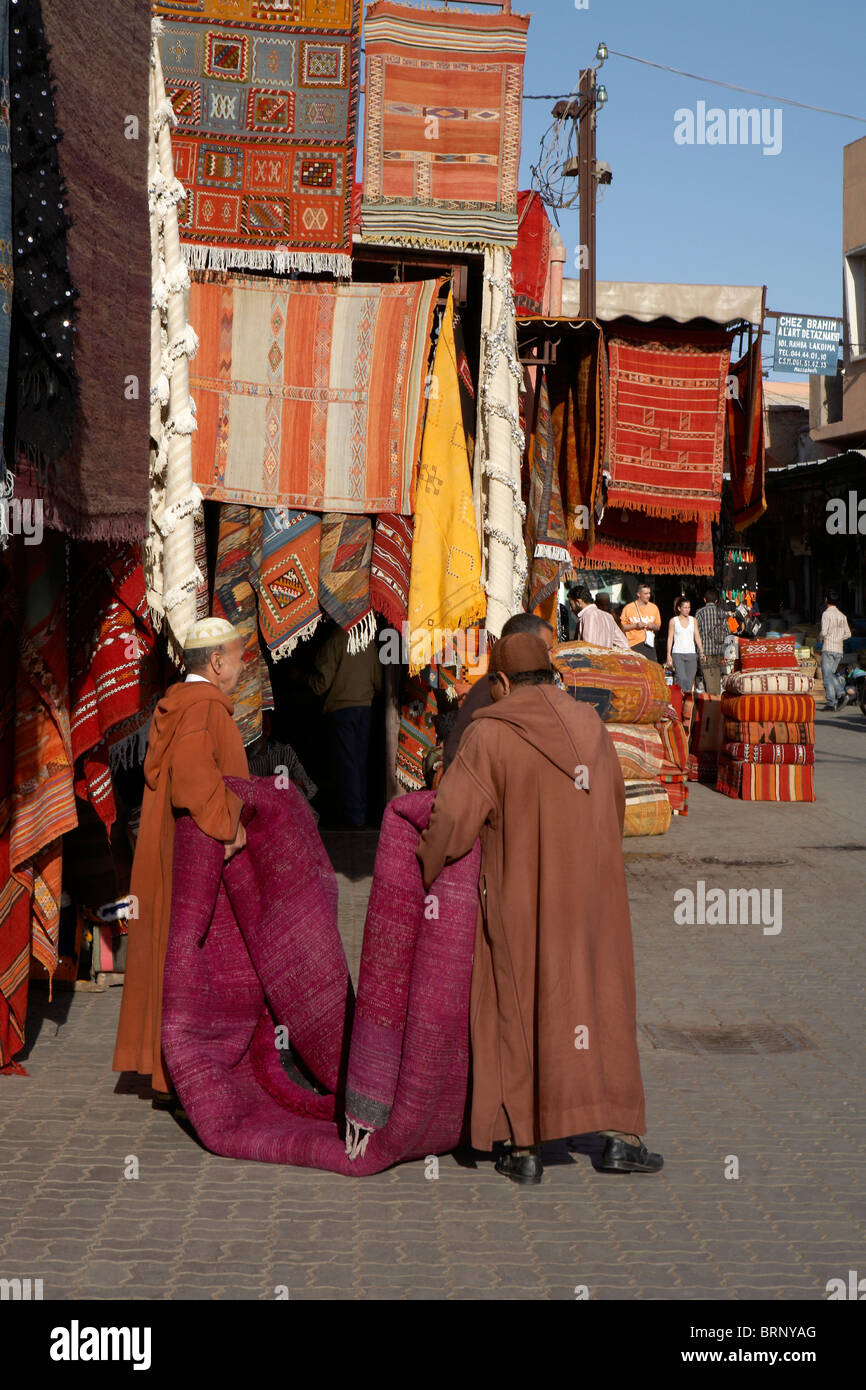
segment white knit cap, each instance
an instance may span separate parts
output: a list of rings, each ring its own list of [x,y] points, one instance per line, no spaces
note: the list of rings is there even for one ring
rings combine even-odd
[[[198,620],[192,624],[184,641],[184,651],[220,646],[242,637],[241,633],[225,619],[217,617],[210,617]]]

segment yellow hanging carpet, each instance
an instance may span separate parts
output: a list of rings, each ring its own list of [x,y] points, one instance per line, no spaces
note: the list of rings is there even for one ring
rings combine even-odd
[[[415,674],[432,659],[444,655],[443,646],[452,640],[455,632],[485,618],[486,600],[481,577],[481,558],[473,500],[468,450],[461,408],[454,333],[453,298],[449,295],[435,352],[416,489],[408,612],[410,673]]]

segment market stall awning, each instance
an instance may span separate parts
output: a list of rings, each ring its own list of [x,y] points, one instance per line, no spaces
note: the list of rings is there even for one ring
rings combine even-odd
[[[681,323],[696,319],[705,319],[722,325],[741,320],[760,325],[762,312],[763,286],[738,286],[598,281],[596,287],[596,319],[608,321],[627,316],[643,322],[649,322],[658,318],[668,318]],[[562,315],[570,317],[580,317],[579,279],[564,278],[562,294]]]

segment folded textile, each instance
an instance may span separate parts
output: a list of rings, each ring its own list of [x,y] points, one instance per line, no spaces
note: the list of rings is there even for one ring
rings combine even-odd
[[[733,743],[740,742],[750,744],[768,743],[813,745],[815,733],[814,722],[753,722],[744,722],[725,717],[723,729],[724,740]]]
[[[637,325],[626,334],[612,334],[608,339],[611,409],[609,502],[612,507],[631,508],[653,515],[695,520],[701,517],[717,518],[720,511],[726,416],[726,383],[729,371],[731,334],[717,331],[695,332],[686,343],[680,330],[662,331],[654,325],[643,329]]]
[[[31,945],[31,893],[19,874],[18,878],[11,874],[9,859],[9,833],[7,829],[0,832],[0,1072],[12,1066],[14,1056],[24,1048]]]
[[[782,722],[814,724],[815,712],[815,701],[813,696],[806,694],[765,693],[761,694],[722,694],[722,714],[725,719],[741,723],[756,722]]]
[[[612,652],[579,641],[556,645],[550,653],[554,666],[560,673],[566,689],[578,698],[580,689],[593,689],[607,692],[610,697],[609,712],[601,717],[616,723],[643,724],[656,724],[668,716],[670,698],[662,667],[639,656],[624,652]]]
[[[275,707],[267,664],[260,650],[256,595],[259,590],[263,527],[263,512],[259,509],[226,504],[220,509],[218,546],[214,581],[213,616],[225,618],[244,636],[243,669],[239,685],[233,693],[234,717],[246,746],[261,737],[263,711]]]
[[[724,757],[719,759],[717,790],[730,797],[737,799],[759,801],[811,802],[815,800],[814,767],[810,765],[773,765],[736,762]]]
[[[472,482],[461,408],[453,324],[453,296],[449,294],[435,351],[416,488],[408,609],[410,674],[442,656],[443,643],[452,640],[454,633],[484,619],[488,607],[482,583],[481,554],[472,496]]]
[[[441,1030],[447,1047],[455,1047],[453,1069],[440,1092],[439,1101],[445,1128],[429,1153],[455,1142],[459,1136],[468,1075],[468,1036],[451,1035],[451,1025],[466,1004],[466,954],[474,943],[473,893],[480,868],[480,850],[477,844],[466,858],[442,872],[426,898],[420,873],[412,867],[419,831],[427,825],[434,795],[425,791],[393,800],[385,810],[367,911],[346,1089],[346,1119],[354,1129],[387,1133],[404,1075],[405,1031],[424,1001],[428,1076],[435,1076],[438,1028],[434,1015],[442,1014]],[[412,967],[428,930],[426,913],[434,902],[436,919],[450,934],[454,932],[455,957],[439,976],[422,986]],[[364,1138],[358,1146],[362,1157],[372,1141]]]
[[[736,391],[728,393],[726,404],[727,424],[726,452],[731,484],[734,527],[743,531],[766,511],[765,482],[765,445],[762,356],[762,342],[760,333],[755,342],[740,361],[730,365],[730,374],[736,384]]]
[[[672,813],[684,816],[688,816],[689,779],[685,772],[668,765],[655,779],[663,788],[668,798]]]
[[[812,690],[813,682],[810,676],[797,670],[778,669],[780,670],[758,670],[735,672],[728,676],[724,689],[726,695],[750,694],[779,694],[806,695]]]
[[[764,671],[799,670],[799,663],[794,651],[798,641],[796,635],[786,635],[777,638],[757,639],[739,638],[739,666],[742,671]]]
[[[666,833],[670,826],[672,811],[671,803],[666,790],[655,781],[637,780],[625,782],[626,799],[623,837],[660,835]]]
[[[655,725],[667,757],[673,765],[680,769],[684,769],[687,765],[689,753],[689,737],[680,719],[662,719]]]
[[[161,55],[179,130],[174,142],[177,175],[189,188],[182,233],[191,265],[221,269],[240,266],[259,270],[351,273],[351,210],[359,81],[359,0],[231,0],[156,0],[153,12],[165,18]]]
[[[551,225],[546,208],[539,193],[533,190],[518,192],[518,223],[517,244],[512,257],[512,274],[516,312],[518,316],[541,315],[544,311],[550,260]]]
[[[571,565],[559,479],[559,469],[554,455],[550,405],[546,376],[542,370],[537,396],[535,425],[529,441],[529,490],[525,534],[528,570],[525,598],[526,612],[532,612],[558,591],[561,576]]]
[[[60,460],[45,499],[44,523],[84,540],[143,540],[147,530],[150,453],[149,447],[150,321],[152,289],[148,188],[148,123],[152,21],[147,0],[41,0],[45,31],[50,48],[58,128],[64,133],[57,147],[70,220],[67,236],[70,278],[79,295],[74,351],[79,393],[72,445]]]
[[[304,799],[294,786],[280,792],[262,781],[226,780],[246,804],[247,849],[224,865],[221,847],[183,817],[176,832],[174,891],[163,1005],[163,1048],[174,1086],[201,1141],[212,1151],[227,1156],[319,1168],[357,1177],[378,1172],[402,1160],[448,1151],[460,1139],[468,1082],[468,1008],[477,907],[478,848],[443,871],[431,889],[440,915],[428,918],[415,845],[429,817],[432,792],[399,798],[388,806],[377,857],[363,947],[357,1006],[358,1042],[351,1027],[352,993],[336,922],[336,883]],[[354,1161],[347,1156],[342,1126],[342,1090],[347,1074],[355,1106],[373,1132]],[[278,1049],[289,1042],[317,1089],[282,1067]]]
[[[647,780],[658,776],[666,760],[665,748],[657,729],[647,724],[626,724],[608,723],[606,727],[613,741],[624,779],[629,780]]]
[[[579,538],[570,544],[574,568],[621,568],[636,573],[698,575],[711,575],[715,573],[711,517],[706,516],[697,521],[685,521],[678,518],[647,515],[638,511],[608,506],[596,528],[593,546]]]
[[[318,600],[318,581],[321,535],[321,517],[312,513],[281,508],[267,508],[263,514],[261,567],[258,573],[258,605],[259,627],[271,655],[275,660],[290,655],[299,642],[311,636],[321,622],[322,612]]]
[[[370,572],[373,542],[371,518],[334,513],[323,516],[319,565],[319,602],[324,612],[349,634],[349,653],[363,651],[375,637],[376,623],[370,597]]]
[[[409,591],[413,534],[413,520],[398,513],[383,513],[376,518],[371,562],[370,603],[375,612],[380,613],[393,628],[401,630],[408,613]]]
[[[726,758],[736,762],[766,764],[801,764],[806,765],[814,763],[814,747],[809,745],[778,743],[763,743],[753,744],[738,742],[726,742],[723,746],[723,753]]]
[[[364,15],[365,73],[364,181],[360,227],[365,240],[413,245],[513,246],[517,240],[517,183],[520,154],[523,73],[529,17],[515,14],[478,14],[401,5],[389,0],[374,0]]]
[[[413,512],[413,474],[420,447],[425,378],[438,279],[398,284],[306,282],[268,278],[210,277],[206,283],[194,274],[188,314],[201,342],[191,375],[199,425],[193,437],[193,478],[206,498],[258,506],[355,513]]]

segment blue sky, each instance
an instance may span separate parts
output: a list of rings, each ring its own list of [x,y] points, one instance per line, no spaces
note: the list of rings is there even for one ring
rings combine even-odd
[[[611,57],[600,71],[609,99],[598,122],[598,158],[611,164],[614,180],[597,206],[598,278],[768,285],[768,307],[781,312],[841,315],[841,233],[842,153],[844,145],[866,135],[866,124],[783,106],[781,151],[766,156],[759,145],[679,145],[674,142],[675,112],[704,100],[708,107],[773,107],[778,104]],[[591,64],[598,44],[717,79],[866,117],[866,15],[861,0],[672,0],[589,0],[589,9],[574,9],[574,0],[534,0],[524,87],[527,93],[568,93],[576,84],[580,68]],[[536,160],[553,103],[525,101],[521,187],[529,186],[530,164]],[[561,213],[560,230],[569,253],[565,274],[577,275],[572,258],[579,239],[577,211]],[[514,10],[530,12],[530,5],[514,0]]]

